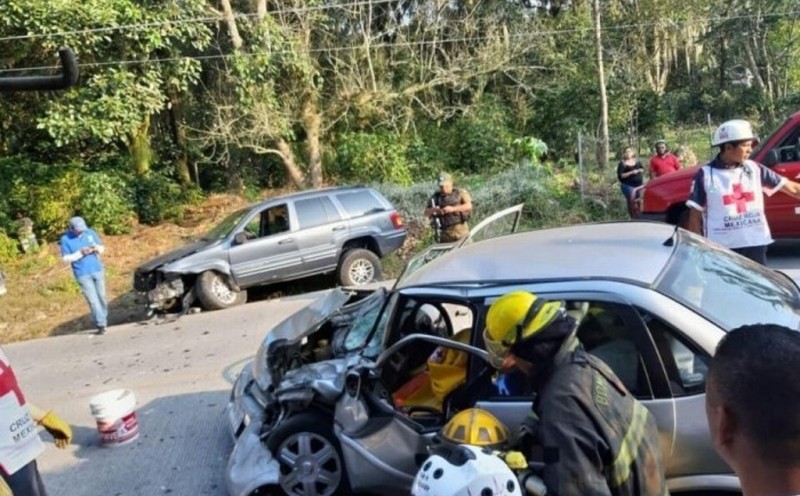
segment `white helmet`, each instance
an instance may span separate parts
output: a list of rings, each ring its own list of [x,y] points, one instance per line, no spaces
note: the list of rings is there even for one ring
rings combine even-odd
[[[486,449],[468,445],[441,444],[432,448],[432,454],[423,464],[416,476],[412,488],[412,496],[522,496],[519,480],[506,463]]]
[[[725,122],[717,128],[713,136],[711,146],[719,146],[725,143],[749,140],[759,140],[754,132],[751,125],[748,121],[736,119]]]

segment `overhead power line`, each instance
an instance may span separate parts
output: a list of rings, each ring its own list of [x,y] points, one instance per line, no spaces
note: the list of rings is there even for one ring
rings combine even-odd
[[[224,21],[225,17],[221,14],[213,16],[177,19],[130,24],[117,25],[49,33],[34,33],[0,37],[0,42],[25,40],[41,38],[50,38],[119,31],[162,26],[192,23],[208,23]],[[316,6],[292,8],[287,8],[269,11],[268,15],[309,12],[331,10],[341,10],[356,7],[381,5],[395,2],[398,0],[361,0],[355,2],[336,4],[325,4]],[[257,13],[233,14],[235,19],[246,19],[259,17]]]
[[[150,59],[137,59],[82,63],[77,66],[81,68],[120,66],[173,62],[185,60],[217,60],[240,56],[253,57],[265,55],[276,55],[292,53],[290,49],[266,52],[240,52],[223,54],[184,56]],[[496,40],[498,36],[472,36],[402,42],[388,42],[342,46],[325,47],[307,49],[308,53],[337,52],[368,49],[379,49],[400,46],[419,46],[478,41]],[[645,23],[633,23],[602,27],[602,31],[620,31],[654,27],[666,24],[677,26],[746,19],[752,18],[750,15],[738,15],[712,18],[678,21],[667,19]],[[510,35],[511,39],[526,38],[533,36],[539,37],[588,32],[593,32],[593,27],[550,30],[529,33],[518,33]],[[60,66],[53,65],[18,68],[0,69],[0,74],[26,72],[56,70]],[[764,17],[795,17],[800,16],[800,10],[788,12],[764,14]],[[370,2],[355,2],[341,5],[368,5]],[[371,4],[382,3],[387,3],[395,0],[377,0]]]

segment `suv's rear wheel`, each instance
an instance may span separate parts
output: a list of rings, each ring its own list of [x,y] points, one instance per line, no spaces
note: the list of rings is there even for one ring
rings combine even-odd
[[[352,249],[345,252],[341,259],[338,271],[338,278],[340,283],[345,286],[357,286],[366,284],[380,279],[382,275],[382,268],[380,260],[376,254],[369,250],[365,249]]]
[[[245,290],[237,291],[230,286],[224,276],[214,271],[205,271],[197,279],[195,288],[198,299],[204,308],[208,310],[212,310],[223,309],[247,302],[247,293]]]

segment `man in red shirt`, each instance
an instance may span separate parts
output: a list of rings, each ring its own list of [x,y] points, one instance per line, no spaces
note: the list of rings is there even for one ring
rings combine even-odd
[[[681,169],[681,165],[677,157],[667,150],[667,145],[665,140],[658,140],[655,145],[656,154],[651,157],[649,163],[649,170],[651,179],[680,170]]]

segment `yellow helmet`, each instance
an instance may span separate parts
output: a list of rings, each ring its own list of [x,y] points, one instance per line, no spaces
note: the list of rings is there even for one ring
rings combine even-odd
[[[442,429],[442,438],[446,441],[457,444],[467,444],[481,447],[500,448],[509,441],[509,430],[497,418],[488,411],[478,408],[472,408],[463,410],[452,417]]]
[[[560,301],[550,301],[546,300],[526,291],[515,291],[506,294],[497,299],[490,307],[487,313],[485,329],[483,335],[485,347],[490,356],[491,364],[497,368],[501,366],[503,361],[514,344],[531,338],[551,324],[564,308],[564,303]]]

